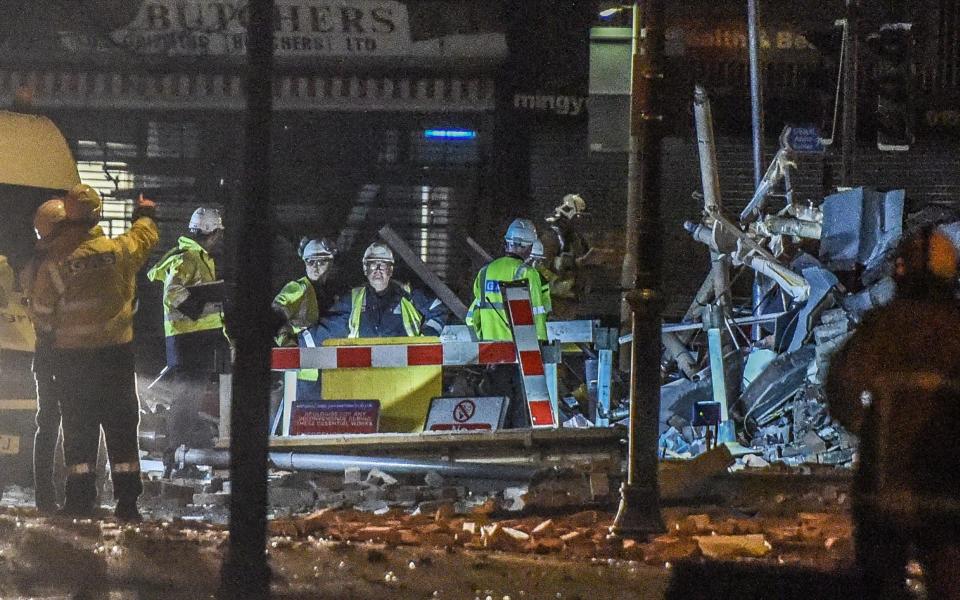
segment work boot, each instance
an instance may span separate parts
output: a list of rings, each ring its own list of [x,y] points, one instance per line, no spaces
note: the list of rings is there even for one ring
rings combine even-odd
[[[49,516],[54,515],[58,513],[60,509],[59,505],[53,501],[39,501],[39,499],[36,503],[37,512],[42,516]]]
[[[96,499],[95,474],[88,473],[86,474],[68,476],[65,488],[65,505],[57,512],[58,516],[77,518],[94,518],[97,503]]]
[[[93,519],[96,515],[95,507],[91,505],[80,505],[76,503],[71,503],[69,499],[65,502],[64,506],[55,512],[55,516],[76,519]]]
[[[114,514],[118,521],[132,523],[142,522],[142,516],[138,509],[136,499],[120,499],[117,503]]]

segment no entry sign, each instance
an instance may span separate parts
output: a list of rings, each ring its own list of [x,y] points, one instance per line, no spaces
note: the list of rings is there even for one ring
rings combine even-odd
[[[491,431],[499,429],[502,425],[506,410],[508,400],[504,397],[478,397],[464,398],[436,398],[432,399],[424,428],[425,431]]]

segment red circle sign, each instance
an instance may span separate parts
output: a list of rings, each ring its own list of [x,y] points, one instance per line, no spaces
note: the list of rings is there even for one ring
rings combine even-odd
[[[470,400],[462,400],[453,408],[453,417],[456,422],[462,423],[467,421],[474,416],[476,409],[475,403]]]

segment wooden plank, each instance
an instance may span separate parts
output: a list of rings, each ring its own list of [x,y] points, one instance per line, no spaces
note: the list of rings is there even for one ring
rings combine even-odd
[[[467,236],[465,240],[468,249],[470,250],[473,263],[477,264],[484,265],[492,261],[493,257],[471,237]]]
[[[466,318],[467,308],[451,289],[435,274],[429,268],[410,248],[402,238],[387,225],[379,230],[379,235],[420,278],[447,307],[462,321]]]

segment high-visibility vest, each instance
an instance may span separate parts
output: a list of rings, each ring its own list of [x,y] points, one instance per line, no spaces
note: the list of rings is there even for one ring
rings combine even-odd
[[[52,347],[62,349],[88,349],[127,344],[133,340],[133,318],[137,271],[141,268],[159,239],[157,227],[151,218],[141,218],[134,222],[129,231],[114,239],[107,237],[99,226],[90,227],[78,223],[69,225],[57,236],[37,270],[32,292],[32,310],[38,329],[51,336]]]
[[[286,316],[289,326],[289,333],[296,337],[307,328],[316,324],[319,319],[319,304],[314,286],[307,276],[287,283],[273,300],[273,307]],[[298,379],[306,381],[318,381],[320,372],[316,369],[299,369],[298,374]],[[277,336],[277,345],[283,345],[289,334],[285,331]],[[316,345],[311,343],[313,338],[308,334],[304,337],[308,346]]]
[[[410,288],[407,284],[400,285],[391,281],[390,285],[397,285],[401,286],[400,303],[400,309],[403,326],[407,336],[413,337],[422,335],[420,334],[423,317],[410,298]],[[367,285],[352,289],[351,308],[348,323],[348,337],[353,338],[359,337],[361,314],[365,305]]]
[[[273,301],[273,307],[285,316],[293,335],[297,335],[303,330],[316,324],[319,319],[319,304],[314,284],[305,276],[299,279],[289,282],[282,288]]]
[[[164,332],[167,337],[183,334],[223,328],[222,304],[211,302],[206,303],[200,316],[195,321],[176,309],[189,295],[188,286],[217,281],[215,263],[210,255],[200,244],[188,237],[180,237],[177,246],[166,253],[147,274],[150,281],[163,281]]]
[[[481,269],[474,281],[474,299],[468,310],[466,323],[473,328],[480,340],[513,340],[513,335],[507,318],[500,286],[500,282],[526,281],[529,287],[532,310],[539,340],[546,340],[546,320],[550,305],[549,292],[545,288],[538,272],[515,256],[505,256],[496,259]]]

